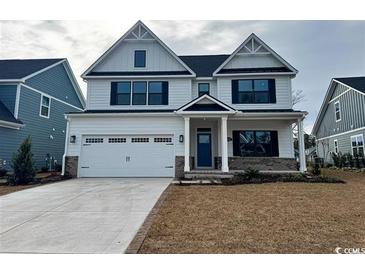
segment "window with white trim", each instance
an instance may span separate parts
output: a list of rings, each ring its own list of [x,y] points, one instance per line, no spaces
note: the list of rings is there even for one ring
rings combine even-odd
[[[334,140],[334,151],[337,155],[338,153],[338,140],[336,140],[338,139]]]
[[[360,135],[351,136],[351,141],[352,153],[354,156],[357,155],[361,157],[365,156],[364,155],[364,139],[363,134],[358,134]]]
[[[39,115],[42,117],[49,118],[50,110],[50,98],[44,95],[42,95],[41,98],[40,111]]]
[[[340,121],[341,119],[341,110],[340,103],[341,102],[337,101],[334,103],[335,111],[335,116],[336,122]]]

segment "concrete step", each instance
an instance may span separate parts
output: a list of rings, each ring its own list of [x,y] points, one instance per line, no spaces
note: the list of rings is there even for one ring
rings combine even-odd
[[[185,171],[184,177],[187,179],[219,179],[232,178],[233,176],[233,174],[231,173],[227,173],[215,170],[192,170],[194,171],[186,172]]]

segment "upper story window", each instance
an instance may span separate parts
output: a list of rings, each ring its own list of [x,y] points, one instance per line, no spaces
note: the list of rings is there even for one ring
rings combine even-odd
[[[272,103],[276,103],[276,96],[275,79],[252,79],[248,80],[232,80],[232,104],[253,104]]]
[[[146,51],[144,50],[135,50],[134,55],[134,67],[138,68],[142,68],[146,67]]]
[[[133,82],[132,99],[132,104],[135,105],[146,105],[147,89],[147,82],[143,81],[139,82]]]
[[[364,138],[362,134],[358,134],[360,135],[351,136],[351,139],[352,153],[354,156],[357,155],[361,157],[365,156],[364,155]]]
[[[153,81],[149,82],[148,91],[148,104],[151,105],[168,105],[168,82],[164,82]]]
[[[168,92],[169,86],[167,81],[127,81],[121,82],[111,82],[111,90],[110,105],[147,105],[147,101],[149,105],[168,105]]]
[[[111,105],[130,105],[131,97],[131,82],[113,82],[111,86]]]
[[[210,92],[210,84],[208,83],[199,83],[198,86],[198,95],[199,97],[205,94],[209,94]]]
[[[340,103],[338,100],[337,103],[336,101],[334,105],[335,107],[335,116],[336,122],[340,121],[341,119],[341,112]]]
[[[50,110],[50,98],[44,95],[41,96],[40,114],[41,117],[49,118]]]

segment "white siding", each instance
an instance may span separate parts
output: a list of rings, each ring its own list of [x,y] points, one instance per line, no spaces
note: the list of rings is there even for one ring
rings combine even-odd
[[[173,79],[168,78],[164,79],[139,79],[134,81],[169,81],[169,105],[124,105],[110,106],[110,101],[111,81],[130,81],[130,79],[116,80],[88,80],[88,109],[155,109],[177,109],[191,100],[191,88],[192,84],[190,79]]]
[[[284,66],[278,59],[271,55],[272,54],[268,55],[264,54],[266,55],[237,55],[232,58],[224,67],[224,69],[243,68],[255,68],[274,67],[282,67]]]
[[[252,121],[234,120],[228,120],[228,137],[232,137],[232,131],[237,130],[272,130],[278,131],[279,153],[279,157],[284,158],[294,158],[294,152],[292,132],[290,123],[283,121],[258,121],[250,120]],[[233,142],[228,142],[228,156],[233,156]]]
[[[217,84],[216,80],[208,80],[206,81],[202,80],[196,81],[195,79],[192,83],[192,99],[194,99],[198,97],[198,84],[201,83],[209,83],[210,85],[210,95],[216,98],[217,96]]]
[[[75,118],[71,118],[69,126],[69,136],[74,135],[76,136],[76,143],[72,144],[68,144],[67,156],[80,156],[82,136],[87,135],[145,135],[173,135],[175,145],[174,146],[175,155],[184,155],[184,144],[179,142],[179,135],[184,135],[184,121],[182,117],[175,116],[167,117],[101,117],[95,118],[91,117]]]
[[[103,72],[101,71],[187,71],[184,67],[156,41],[147,41],[140,40],[136,41],[124,41],[117,47],[103,60],[91,71]],[[134,50],[146,50],[146,68],[134,68]]]
[[[218,99],[234,108],[241,110],[246,109],[292,109],[291,84],[291,78],[288,76],[278,76],[274,77],[270,76],[262,76],[260,77],[221,77],[217,79],[217,87]],[[276,86],[276,104],[232,104],[232,92],[231,85],[232,79],[272,79],[275,78]]]

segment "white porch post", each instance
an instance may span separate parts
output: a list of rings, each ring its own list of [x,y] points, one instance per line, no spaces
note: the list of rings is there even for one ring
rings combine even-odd
[[[297,125],[298,127],[298,143],[299,153],[300,171],[302,172],[306,172],[307,170],[305,156],[305,151],[304,136],[303,123],[303,119],[298,119]]]
[[[227,130],[227,117],[222,117],[221,120],[221,147],[222,165],[222,172],[227,172],[229,171],[228,164],[228,149]]]
[[[184,150],[185,148],[184,155],[184,170],[185,172],[189,172],[190,170],[190,117],[184,117],[185,126],[184,129],[184,139],[185,137],[184,144]]]

